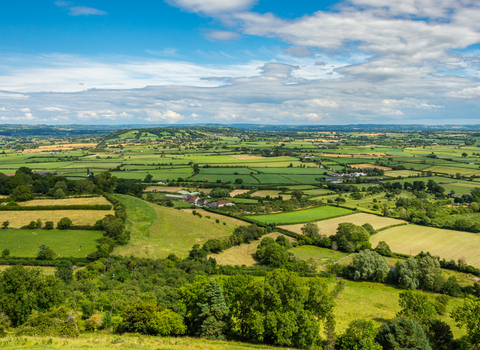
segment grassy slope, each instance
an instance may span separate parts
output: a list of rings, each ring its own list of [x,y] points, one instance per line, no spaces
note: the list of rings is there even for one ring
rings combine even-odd
[[[391,228],[384,231],[382,231],[371,237],[370,241],[374,247],[381,241],[385,241],[394,252],[415,255],[422,251],[437,255],[448,260],[452,259],[456,260],[461,257],[465,258],[468,264],[476,267],[480,267],[480,237],[476,234],[464,232],[412,225]]]
[[[232,247],[218,254],[213,254],[209,256],[216,259],[219,265],[239,265],[252,266],[258,263],[254,256],[258,246],[262,240],[258,240],[250,243]],[[272,232],[263,236],[262,239],[266,237],[276,238],[282,234],[276,232]],[[289,237],[286,237],[288,240],[293,241],[293,239]]]
[[[115,249],[114,254],[124,255],[124,256],[132,254],[138,257],[165,258],[169,253],[174,253],[181,257],[186,257],[195,243],[202,244],[212,238],[224,238],[229,236],[236,227],[245,223],[239,220],[198,210],[203,216],[202,218],[192,215],[190,210],[182,211],[152,204],[130,196],[117,195],[126,206],[128,215],[127,222],[127,230],[131,230],[131,240],[129,244]],[[219,217],[220,223],[214,221]],[[205,218],[210,215],[211,219]]]
[[[102,237],[102,233],[98,231],[64,230],[10,230],[0,230],[0,249],[10,249],[11,256],[22,257],[36,257],[38,252],[38,248],[41,244],[45,244],[51,248],[59,257],[82,257],[96,250],[96,240]]]
[[[282,349],[278,347],[226,341],[217,341],[185,337],[161,337],[130,335],[126,335],[82,334],[79,338],[73,339],[58,338],[50,337],[46,338],[30,337],[14,337],[12,336],[2,339],[2,349],[92,349],[96,350],[119,349],[144,349],[195,350],[217,350],[270,349]]]

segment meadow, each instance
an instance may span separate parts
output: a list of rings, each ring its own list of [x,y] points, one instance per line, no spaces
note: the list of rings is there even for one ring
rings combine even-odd
[[[98,197],[88,197],[84,198],[80,197],[76,197],[60,199],[36,199],[23,202],[18,202],[18,205],[23,206],[39,206],[62,205],[112,205],[103,195]]]
[[[463,256],[466,260],[467,264],[480,268],[480,236],[476,234],[466,232],[412,225],[395,227],[382,231],[372,236],[370,241],[374,247],[381,241],[385,241],[390,247],[393,252],[411,255],[416,255],[422,251],[431,253],[447,260],[456,260]]]
[[[298,223],[314,221],[334,217],[347,215],[352,213],[352,211],[343,208],[328,206],[323,206],[310,209],[300,210],[275,214],[265,215],[250,216],[246,216],[246,218],[267,224],[275,223],[277,225],[293,223]]]
[[[51,248],[55,253],[57,257],[84,257],[88,254],[96,250],[97,240],[103,236],[101,231],[85,230],[43,230],[39,229],[27,230],[7,229],[9,230],[0,230],[0,250],[10,249],[10,256],[36,258],[39,246],[44,243]]]
[[[125,256],[133,255],[137,257],[142,257],[155,259],[165,258],[172,253],[182,258],[186,257],[194,244],[204,244],[208,239],[219,238],[225,238],[231,235],[236,227],[246,223],[242,221],[232,218],[210,213],[200,209],[195,210],[202,214],[202,218],[193,215],[191,210],[181,210],[160,206],[132,197],[124,195],[115,195],[125,204],[128,215],[126,225],[126,229],[131,231],[131,239],[128,245],[115,247],[114,254]],[[216,223],[217,217],[220,222]]]

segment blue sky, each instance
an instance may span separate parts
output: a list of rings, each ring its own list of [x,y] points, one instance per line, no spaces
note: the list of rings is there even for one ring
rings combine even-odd
[[[468,124],[477,123],[480,92],[480,8],[477,0],[375,0],[329,1],[215,0],[71,1],[17,0],[3,3],[0,27],[0,123],[63,124],[123,124],[134,123],[157,124],[196,123],[334,124],[379,123]]]

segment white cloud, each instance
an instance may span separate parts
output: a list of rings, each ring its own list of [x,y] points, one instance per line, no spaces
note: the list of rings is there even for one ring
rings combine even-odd
[[[284,49],[284,52],[290,55],[297,57],[302,57],[300,58],[307,57],[314,56],[314,55],[313,51],[309,48],[301,47],[289,47]]]
[[[165,122],[171,124],[177,123],[179,121],[185,118],[185,117],[173,111],[169,110],[163,113],[159,111],[155,110],[147,109],[145,111],[148,116],[148,117],[143,119],[146,121],[151,122]]]
[[[158,56],[170,57],[177,56],[178,49],[176,48],[166,48],[160,51],[154,50],[144,50],[148,53],[153,55]]]
[[[66,110],[61,108],[55,107],[44,107],[39,109],[43,111],[54,112],[66,112]]]
[[[97,113],[93,111],[79,111],[81,112],[77,112],[77,117],[82,120],[85,120],[98,119],[99,117]]]
[[[257,2],[257,0],[164,0],[168,3],[174,6],[179,7],[187,11],[194,12],[202,12],[208,14],[213,14],[229,12],[235,12],[245,10],[247,9]]]
[[[97,9],[88,7],[80,6],[75,6],[70,8],[69,9],[69,15],[74,16],[80,16],[99,15],[107,15],[107,12]]]
[[[204,34],[205,38],[209,40],[218,41],[226,41],[237,40],[241,37],[239,33],[229,31],[221,30],[213,30]]]
[[[421,109],[432,109],[441,108],[445,108],[445,106],[429,104],[425,103],[421,103],[421,104],[416,106],[416,108]]]

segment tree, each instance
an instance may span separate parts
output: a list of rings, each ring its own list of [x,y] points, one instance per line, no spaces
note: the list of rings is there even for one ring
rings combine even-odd
[[[270,237],[265,237],[261,242],[256,252],[256,256],[259,258],[262,265],[268,265],[266,266],[285,268],[289,260],[289,253],[285,247],[277,243]]]
[[[0,254],[2,254],[2,258],[4,259],[8,259],[10,255],[10,250],[8,249],[3,249],[2,253]]]
[[[384,324],[379,330],[375,340],[385,350],[405,350],[409,349],[416,350],[431,350],[431,348],[424,332],[420,325],[414,321],[404,317],[405,318],[398,318]]]
[[[374,340],[377,334],[377,330],[372,320],[366,320],[358,319],[351,322],[348,327],[344,334],[339,337],[339,343],[338,345],[340,350],[382,350],[382,347]]]
[[[447,350],[456,349],[452,345],[453,338],[453,334],[449,325],[444,322],[437,319],[432,319],[422,319],[422,327],[429,341],[430,346],[435,350]]]
[[[44,244],[43,244],[39,246],[39,249],[37,255],[37,259],[40,260],[50,260],[54,259],[55,255],[55,254],[52,249]]]
[[[238,179],[235,179],[235,183],[238,184],[243,184],[243,182],[244,180],[240,178],[236,178]]]
[[[153,178],[154,177],[150,174],[147,174],[144,180],[142,181],[146,183],[151,183]]]
[[[462,157],[468,157],[468,154],[465,152],[463,152],[462,155]]]
[[[204,302],[200,304],[200,313],[197,321],[200,325],[198,332],[199,336],[209,339],[224,339],[227,326],[229,311],[224,298],[223,292],[219,284],[211,277],[204,290],[205,296]]]
[[[67,217],[63,217],[65,218],[60,219],[58,223],[57,224],[57,229],[63,230],[67,230],[68,229],[73,225],[72,220]]]
[[[58,278],[62,280],[67,284],[73,281],[73,276],[72,263],[68,260],[62,260],[56,265],[55,276]]]
[[[25,185],[22,185],[15,188],[10,196],[10,199],[14,201],[20,202],[21,201],[27,201],[32,199],[33,198],[33,194],[32,193],[31,188]]]
[[[418,275],[419,273],[417,260],[412,257],[411,258],[399,262],[396,266],[394,275],[396,280],[397,284],[406,289],[417,289],[419,285],[419,280]]]
[[[387,204],[383,204],[383,216],[389,216],[390,214],[390,209],[389,211],[388,206]]]
[[[370,236],[366,230],[361,226],[354,225],[353,223],[339,223],[337,230],[336,237],[339,247],[346,251],[350,252],[357,251],[364,249],[370,249],[371,245],[369,241]]]
[[[9,224],[10,224],[8,220],[7,220],[3,222],[2,225],[2,229],[8,229]]]
[[[312,222],[309,222],[302,227],[301,230],[304,235],[308,237],[316,238],[320,236],[319,233],[319,228],[317,224]]]
[[[373,251],[368,250],[364,250],[359,253],[355,254],[351,266],[354,280],[368,280],[382,282],[385,278],[389,270],[389,266],[385,258],[377,253]]]
[[[377,246],[374,250],[376,252],[383,256],[392,256],[393,254],[390,248],[386,242],[382,241],[380,241]]]
[[[61,189],[60,188],[55,191],[54,196],[57,199],[61,199],[65,198],[65,192]]]
[[[460,328],[466,328],[467,333],[467,337],[471,344],[476,345],[480,345],[480,298],[471,296],[467,296],[464,300],[463,305],[457,307],[452,311],[451,316],[455,321]]]
[[[54,228],[54,224],[53,221],[46,221],[44,227],[44,229],[49,230],[53,229]]]
[[[399,302],[401,309],[397,316],[403,316],[411,319],[420,320],[427,319],[436,317],[437,313],[434,302],[426,295],[422,293],[415,291],[408,290],[410,291],[405,291],[399,294]]]
[[[298,190],[293,190],[291,194],[292,198],[296,198],[299,202],[302,199],[303,193],[302,191],[297,189]]]
[[[25,268],[19,264],[3,271],[0,275],[0,284],[2,287],[0,294],[0,309],[11,319],[13,327],[24,323],[33,310],[41,311],[45,311],[52,307],[61,303],[63,299],[62,295],[62,291],[59,285],[59,281],[53,276],[47,276],[42,273],[41,269],[37,268]]]

